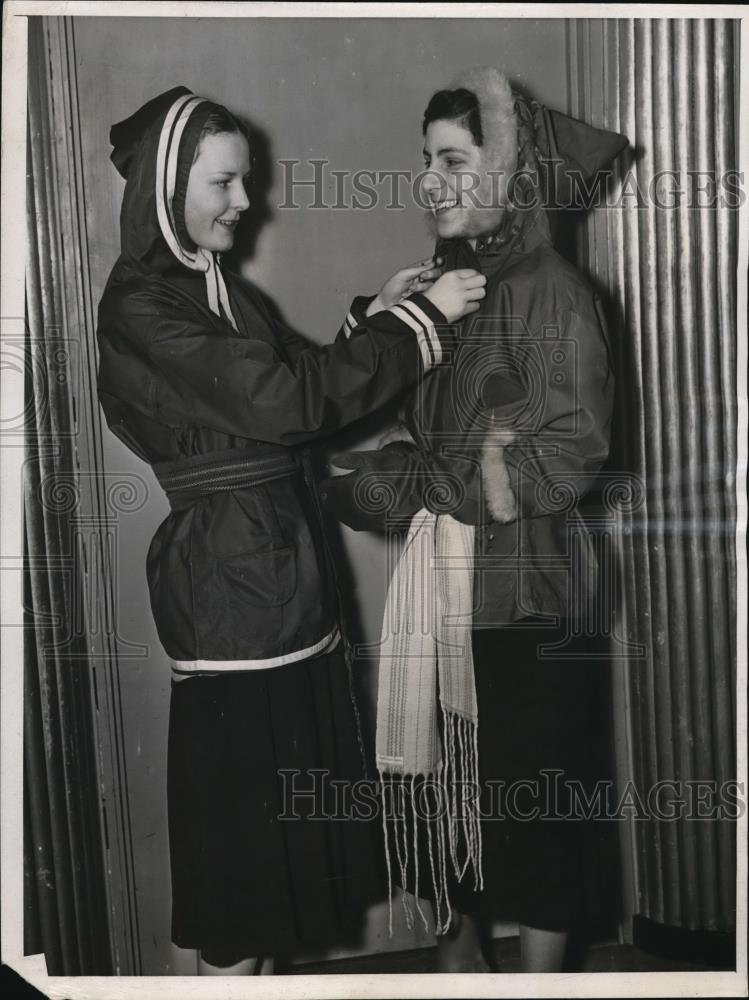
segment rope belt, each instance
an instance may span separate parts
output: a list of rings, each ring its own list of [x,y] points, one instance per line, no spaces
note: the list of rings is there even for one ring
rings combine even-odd
[[[288,449],[272,446],[263,446],[253,449],[240,448],[200,455],[172,462],[157,463],[153,465],[154,473],[172,505],[184,506],[194,500],[213,493],[257,486],[292,475],[300,469],[298,461]]]

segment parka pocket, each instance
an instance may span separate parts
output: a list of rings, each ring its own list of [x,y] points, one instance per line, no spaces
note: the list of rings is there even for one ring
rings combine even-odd
[[[280,548],[241,553],[218,560],[218,566],[227,602],[233,606],[250,605],[254,607],[277,607],[288,603],[297,591],[297,562],[295,547]]]
[[[278,517],[264,488],[259,486],[211,496],[204,532],[205,544],[208,555],[223,564],[259,556],[286,549],[294,539],[282,532]]]

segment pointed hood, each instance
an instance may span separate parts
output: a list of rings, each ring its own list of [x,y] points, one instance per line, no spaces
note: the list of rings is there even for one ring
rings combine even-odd
[[[559,112],[551,110],[514,90],[505,76],[495,67],[477,66],[463,71],[452,80],[447,90],[464,89],[476,94],[485,150],[490,168],[508,178],[508,208],[497,230],[478,240],[478,251],[491,247],[494,268],[502,267],[512,254],[523,250],[540,241],[552,242],[560,210],[590,208],[583,194],[592,191],[595,178],[628,146],[628,138],[617,133],[595,128]],[[478,266],[477,256],[466,239],[444,239],[437,242],[435,253],[445,259],[447,268]]]
[[[557,111],[551,110],[513,90],[507,78],[495,67],[478,66],[461,72],[451,83],[449,89],[463,88],[474,93],[478,102],[484,143],[492,168],[510,174],[517,171],[538,172],[537,183],[542,192],[544,208],[587,208],[580,198],[584,186],[589,189],[596,176],[616,158],[628,145],[627,137],[614,132],[595,128]]]
[[[112,162],[126,182],[120,217],[121,233],[121,254],[110,276],[108,290],[137,276],[183,272],[182,268],[204,274],[209,307],[218,315],[223,315],[235,326],[217,255],[195,245],[187,234],[184,212],[188,178],[202,130],[209,116],[216,110],[226,111],[221,106],[195,95],[185,87],[177,87],[151,100],[127,119],[113,126],[110,132]]]
[[[626,136],[590,126],[558,111],[553,111],[513,90],[508,79],[492,66],[475,66],[460,73],[450,84],[450,90],[462,88],[475,94],[478,102],[485,149],[493,170],[501,171],[509,177],[517,171],[517,182],[510,185],[510,197],[520,206],[539,201],[546,210],[589,208],[582,196],[591,186],[597,175],[629,145]]]

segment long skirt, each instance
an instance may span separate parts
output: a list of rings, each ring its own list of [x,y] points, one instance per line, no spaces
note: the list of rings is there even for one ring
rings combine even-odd
[[[168,795],[172,885],[172,939],[179,947],[199,949],[207,961],[223,966],[252,955],[290,955],[302,948],[355,942],[365,906],[383,893],[377,823],[357,822],[340,802],[341,790],[362,779],[362,761],[348,675],[342,652],[336,651],[316,659],[285,667],[209,676],[192,676],[172,682],[168,761]]]
[[[476,891],[471,867],[459,882],[448,859],[448,891],[452,907],[486,920],[507,920],[546,930],[567,930],[578,921],[591,826],[577,806],[589,796],[592,780],[605,776],[610,761],[600,758],[600,719],[595,717],[608,676],[607,664],[599,657],[600,643],[578,636],[565,646],[563,657],[553,651],[540,655],[541,647],[566,640],[566,623],[557,629],[539,628],[535,619],[524,619],[519,628],[473,631],[473,647],[479,721],[478,742],[482,847],[483,891]],[[418,895],[433,901],[432,875],[427,864],[421,862]],[[428,858],[428,844],[423,841],[423,824],[419,824],[420,858]],[[391,858],[395,858],[396,845],[391,835]]]

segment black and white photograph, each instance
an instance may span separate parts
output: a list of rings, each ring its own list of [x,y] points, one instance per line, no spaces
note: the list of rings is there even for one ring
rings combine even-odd
[[[95,2],[13,1],[3,5],[1,373],[0,417],[1,943],[5,995],[65,998],[747,996],[747,349],[749,20],[742,5]]]

